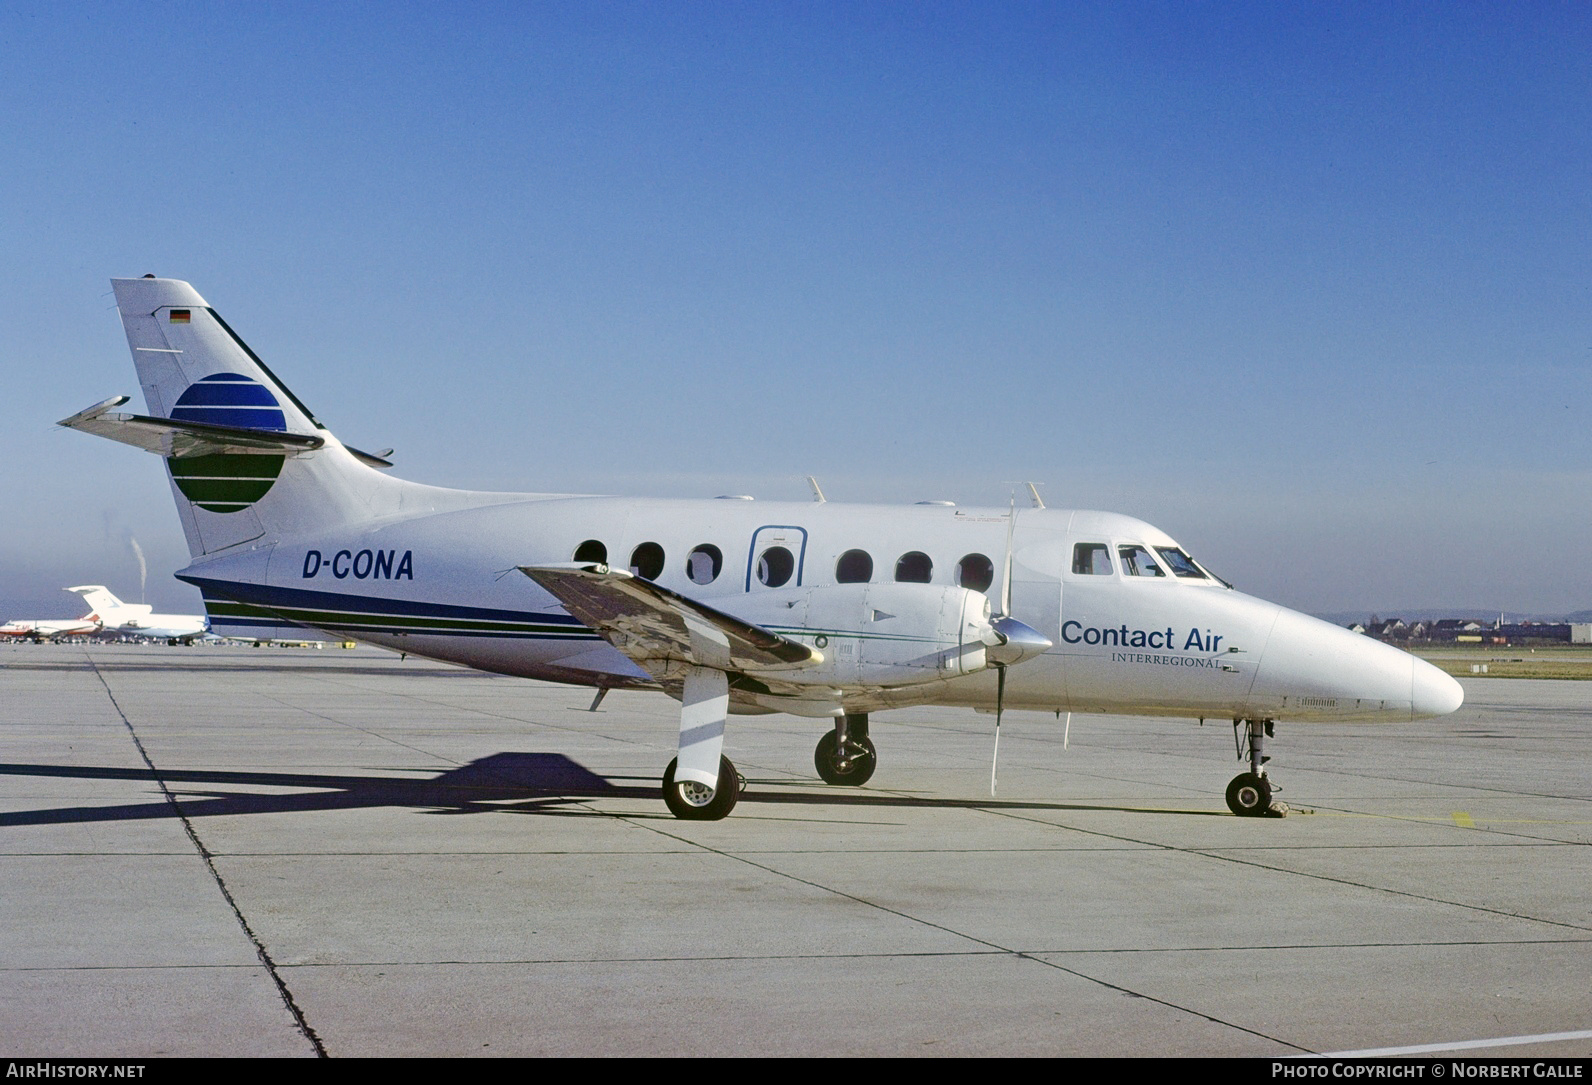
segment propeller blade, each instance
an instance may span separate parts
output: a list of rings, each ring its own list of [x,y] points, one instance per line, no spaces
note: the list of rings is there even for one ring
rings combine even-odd
[[[997,707],[995,718],[994,749],[992,755],[991,786],[991,796],[995,797],[997,789],[997,773],[1000,724],[1003,710],[1004,692],[1006,669],[1006,665],[997,665]]]
[[[1001,584],[999,616],[1006,617],[1010,615],[1011,607],[1011,592],[1013,561],[1013,546],[1015,522],[1016,518],[1015,493],[1012,493],[1010,502],[1006,543]]]

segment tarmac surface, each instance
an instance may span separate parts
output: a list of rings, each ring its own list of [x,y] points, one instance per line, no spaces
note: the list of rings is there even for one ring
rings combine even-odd
[[[657,788],[675,741],[678,709],[663,695],[613,693],[593,715],[589,691],[479,674],[380,651],[93,645],[0,646],[0,1054],[16,1057],[487,1055],[1280,1055],[1414,1048],[1425,1054],[1585,1057],[1592,1049],[1592,682],[1464,678],[1468,703],[1453,717],[1404,725],[1279,725],[1270,768],[1295,812],[1283,821],[1231,817],[1221,793],[1238,768],[1226,723],[1075,715],[1067,750],[1061,720],[1013,712],[1002,723],[999,798],[988,796],[993,718],[958,710],[902,710],[873,718],[881,768],[865,789],[826,788],[812,772],[820,723],[786,716],[732,717],[725,748],[749,783],[737,809],[722,823],[680,823],[665,812]]]

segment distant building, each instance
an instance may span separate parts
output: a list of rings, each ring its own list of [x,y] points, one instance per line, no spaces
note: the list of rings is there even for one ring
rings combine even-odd
[[[1445,643],[1509,645],[1543,645],[1577,643],[1592,644],[1592,623],[1547,623],[1527,621],[1516,623],[1482,622],[1470,619],[1447,619],[1409,624],[1398,618],[1380,620],[1374,616],[1369,623],[1350,625],[1350,629],[1389,643]]]

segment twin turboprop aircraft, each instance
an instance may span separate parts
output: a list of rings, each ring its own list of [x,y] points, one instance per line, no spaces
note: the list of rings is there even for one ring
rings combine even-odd
[[[870,714],[924,704],[1232,719],[1250,766],[1227,787],[1227,804],[1239,816],[1282,816],[1263,749],[1278,720],[1402,722],[1457,710],[1463,691],[1448,675],[1402,651],[1231,589],[1155,527],[1124,515],[1042,508],[966,509],[936,502],[900,507],[828,503],[766,503],[744,498],[669,500],[449,490],[390,478],[386,459],[341,444],[186,282],[148,277],[112,281],[149,414],[119,412],[127,396],[105,401],[60,423],[164,456],[193,561],[177,577],[200,588],[215,630],[259,633],[288,623],[499,673],[596,687],[660,689],[681,702],[678,753],[664,774],[664,800],[676,817],[711,821],[729,814],[744,786],[722,748],[729,715],[778,712],[825,721],[814,764],[827,783],[860,786],[875,772]]]

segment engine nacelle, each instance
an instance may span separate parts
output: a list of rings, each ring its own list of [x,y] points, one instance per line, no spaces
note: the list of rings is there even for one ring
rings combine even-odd
[[[714,602],[739,617],[819,649],[825,659],[821,664],[780,675],[783,680],[808,684],[847,687],[891,687],[938,681],[981,671],[990,665],[988,649],[1004,642],[990,622],[990,603],[987,595],[962,588],[915,584],[890,583],[837,585],[761,592],[724,607],[722,599]]]

